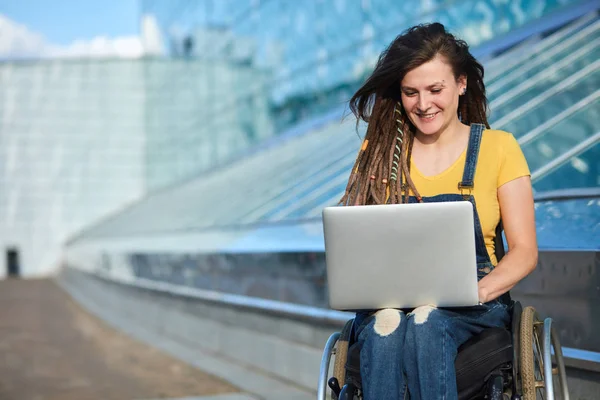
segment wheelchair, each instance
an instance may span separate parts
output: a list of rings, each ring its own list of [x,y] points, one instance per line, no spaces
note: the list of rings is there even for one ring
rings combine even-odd
[[[519,302],[510,300],[511,323],[508,328],[487,328],[460,346],[455,363],[459,400],[504,400],[569,399],[565,366],[561,346],[551,318],[547,318],[542,321],[533,307],[523,307]],[[341,331],[332,334],[326,343],[321,362],[317,394],[317,400],[326,400],[329,387],[332,400],[361,400],[360,347],[354,340],[354,320],[350,319]],[[497,230],[496,255],[499,261],[505,253],[501,237],[502,229],[500,224]],[[334,357],[333,374],[329,376],[332,357]],[[560,386],[560,392],[555,392],[556,386]],[[480,378],[474,378],[473,372]]]

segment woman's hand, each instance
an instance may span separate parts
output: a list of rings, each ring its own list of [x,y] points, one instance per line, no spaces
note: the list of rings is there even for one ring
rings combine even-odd
[[[488,298],[489,297],[486,289],[479,286],[478,290],[479,302],[482,303],[486,303],[489,301]]]

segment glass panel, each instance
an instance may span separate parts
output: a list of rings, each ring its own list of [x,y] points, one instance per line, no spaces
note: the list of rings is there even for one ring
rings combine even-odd
[[[328,204],[331,200],[331,205],[334,205],[341,197],[333,199],[335,196],[341,193],[343,194],[347,184],[347,179],[352,165],[350,165],[338,175],[335,180],[331,181],[329,185],[320,187],[312,197],[311,199],[305,200],[300,203],[301,205],[281,219],[296,219],[307,218],[310,211],[312,211],[316,208],[324,208],[323,204]]]
[[[600,187],[600,143],[597,143],[581,154],[573,157],[555,170],[540,178],[534,182],[534,189],[541,192],[544,191],[573,188]]]
[[[502,103],[498,105],[498,97],[490,102],[490,109],[495,119],[499,118],[517,109],[552,87],[561,83],[568,78],[579,72],[592,64],[600,59],[600,46],[596,46],[591,52],[580,54],[578,58],[574,59],[569,58],[565,64],[560,67],[554,65],[552,69],[546,69],[528,81],[521,83],[523,85],[531,83],[532,85],[523,91],[515,94],[514,97],[502,101]],[[576,85],[579,89],[573,98],[578,100],[592,93],[600,87],[600,70],[596,68],[586,75],[589,78],[585,78],[588,86],[581,85],[583,78],[578,81],[575,85],[571,85],[571,88]],[[504,96],[510,96],[511,90],[502,94]],[[513,90],[518,90],[520,86],[516,86]],[[561,95],[561,100],[566,97]]]
[[[534,171],[556,158],[597,132],[599,128],[597,122],[600,121],[600,99],[583,108],[579,109],[577,112],[548,129],[531,141],[521,146],[527,160],[531,171]]]
[[[324,196],[321,193],[325,188],[331,186],[333,182],[341,181],[345,189],[348,177],[355,160],[346,160],[348,162],[340,164],[336,170],[325,176],[321,176],[314,183],[314,185],[298,194],[292,201],[285,203],[268,213],[265,218],[272,220],[276,220],[292,218],[299,218],[304,216],[304,211],[297,211],[313,208],[310,206]]]
[[[503,117],[502,110],[492,110],[492,118],[491,126],[496,129],[501,129],[513,133],[515,137],[519,137],[531,131],[546,121],[557,115],[575,104],[579,101],[595,93],[600,87],[600,68],[597,69],[568,87],[546,99],[517,117],[512,119],[506,120],[502,123],[498,124],[494,123]],[[500,107],[506,112],[517,110],[521,103],[520,98],[517,105],[512,102],[507,103],[505,107]],[[553,84],[549,83],[545,86],[544,90],[550,89]],[[540,91],[540,88],[532,88],[532,92]],[[515,108],[511,109],[508,105],[514,105]]]
[[[339,165],[347,163],[346,159],[355,157],[356,153],[355,146],[351,145],[350,139],[354,139],[350,133],[335,127],[338,131],[331,136],[331,127],[324,130],[311,133],[309,137],[300,139],[304,144],[299,143],[276,150],[284,156],[288,154],[287,160],[277,165],[271,165],[270,171],[266,174],[253,176],[249,183],[257,190],[239,199],[243,202],[239,204],[228,203],[227,213],[222,216],[222,222],[239,223],[251,223],[263,218],[267,215],[273,215],[277,210],[282,209],[297,201],[299,193],[315,186],[316,182],[321,181],[323,176],[339,169]],[[271,158],[268,154],[265,158]]]
[[[561,49],[562,46],[567,45],[571,42],[578,41],[584,36],[593,34],[597,30],[600,23],[593,15],[588,15],[581,18],[561,29],[538,41],[536,37],[527,40],[519,44],[514,48],[496,57],[485,63],[486,71],[486,86],[493,86],[498,80],[502,80],[510,71],[515,71],[527,66],[544,60],[551,56]]]
[[[25,274],[44,274],[52,263],[62,242],[73,234],[141,197],[144,189],[144,117],[142,64],[137,60],[110,60],[80,59],[74,60],[45,60],[37,62],[4,62],[0,64],[0,210],[0,237],[7,237],[24,248],[28,258]]]
[[[392,0],[327,0],[297,1],[213,0],[160,2],[141,0],[141,10],[145,23],[155,19],[156,38],[161,38],[167,58],[148,60],[145,76],[149,86],[146,104],[148,131],[147,151],[148,157],[147,186],[152,190],[196,175],[212,166],[221,164],[250,147],[293,126],[344,105],[374,66],[380,52],[404,29],[421,22],[439,21],[474,47],[490,39],[504,34],[578,0],[547,0],[541,3],[517,0],[497,2],[430,0],[423,2],[399,2]]]
[[[320,217],[324,208],[330,206],[336,206],[345,193],[346,188],[345,183],[343,185],[339,185],[332,189],[327,192],[326,196],[323,196],[323,201],[315,206],[312,210],[308,210],[305,215],[306,218],[313,218]]]
[[[579,38],[570,38],[534,58],[528,60],[528,62],[518,68],[514,68],[501,75],[497,80],[492,83],[486,82],[486,86],[490,95],[489,98],[491,100],[520,83],[532,78],[537,74],[552,68],[558,63],[568,58],[569,62],[573,61],[579,57],[585,56],[586,53],[600,46],[600,22],[593,25],[593,29],[587,30],[580,33]],[[590,61],[594,61],[591,59],[586,59]]]
[[[247,220],[247,214],[251,213],[256,214],[253,218],[253,222],[257,220],[269,219],[289,207],[302,201],[302,198],[330,179],[337,174],[340,168],[344,168],[346,164],[344,155],[338,152],[333,158],[322,154],[318,161],[326,163],[321,165],[312,163],[312,164],[305,162],[310,160],[303,160],[297,164],[299,168],[294,172],[296,173],[285,181],[274,182],[269,180],[269,185],[275,185],[274,187],[278,192],[276,196],[264,196],[264,192],[269,193],[268,188],[264,187],[262,191],[256,194],[261,201],[257,202],[252,201],[253,207],[244,206],[240,211],[244,211],[243,216],[243,220]],[[257,210],[261,205],[265,205],[262,212]],[[236,219],[232,219],[232,222],[240,221],[240,218]]]

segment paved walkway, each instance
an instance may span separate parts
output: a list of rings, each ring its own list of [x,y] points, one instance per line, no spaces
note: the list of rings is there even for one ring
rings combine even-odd
[[[239,390],[218,379],[114,330],[83,310],[51,280],[0,280],[0,399],[31,400],[116,400],[179,398],[190,398],[198,396],[212,396],[216,399],[239,398]]]

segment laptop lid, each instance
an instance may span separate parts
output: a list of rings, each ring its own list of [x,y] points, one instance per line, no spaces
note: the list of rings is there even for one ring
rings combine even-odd
[[[339,310],[355,310],[391,308],[410,308],[430,304],[442,307],[472,306],[478,304],[477,276],[473,213],[473,205],[467,201],[451,202],[362,206],[328,207],[323,210],[323,222],[330,307]]]

